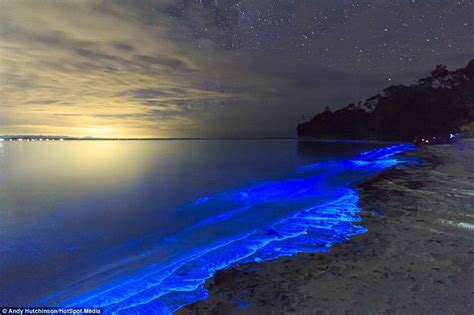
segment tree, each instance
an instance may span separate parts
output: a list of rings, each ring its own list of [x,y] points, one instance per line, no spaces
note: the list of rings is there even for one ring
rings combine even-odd
[[[442,65],[437,65],[435,69],[431,72],[432,77],[435,78],[441,78],[446,76],[450,73],[449,72],[446,68],[446,66]]]

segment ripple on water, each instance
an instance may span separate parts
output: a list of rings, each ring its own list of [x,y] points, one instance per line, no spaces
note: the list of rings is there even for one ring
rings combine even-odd
[[[210,209],[223,209],[222,213],[210,217],[198,222],[166,240],[156,240],[157,246],[148,252],[146,265],[132,268],[125,263],[114,267],[114,277],[106,277],[100,273],[92,276],[85,282],[43,300],[63,306],[84,306],[101,307],[108,313],[141,314],[145,313],[168,314],[187,304],[207,297],[207,292],[203,287],[205,280],[209,278],[218,270],[239,264],[264,261],[305,252],[325,252],[334,244],[343,242],[355,235],[366,232],[365,228],[356,222],[360,222],[357,192],[351,186],[369,176],[405,161],[395,155],[413,149],[411,145],[396,145],[362,153],[351,159],[318,163],[297,169],[294,174],[283,180],[263,183],[254,186],[204,197],[178,210],[183,214]],[[149,263],[150,259],[164,251],[170,252],[165,258]],[[150,237],[147,242],[154,239]]]

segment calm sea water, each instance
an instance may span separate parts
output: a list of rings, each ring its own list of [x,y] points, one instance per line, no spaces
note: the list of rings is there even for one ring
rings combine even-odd
[[[294,140],[171,140],[165,141],[87,141],[43,142],[0,142],[0,305],[87,306],[103,307],[107,312],[144,313],[169,313],[184,305],[207,296],[202,283],[216,270],[240,263],[266,260],[302,252],[325,251],[333,244],[366,230],[358,224],[357,193],[351,188],[353,184],[386,168],[403,162],[393,155],[408,150],[410,146],[388,146],[380,144],[299,142]]]

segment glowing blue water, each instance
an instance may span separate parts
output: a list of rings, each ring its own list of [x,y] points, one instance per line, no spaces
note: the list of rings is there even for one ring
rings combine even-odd
[[[159,233],[148,235],[102,254],[110,257],[126,249],[133,249],[135,254],[98,270],[65,289],[38,301],[37,305],[82,306],[102,307],[108,313],[145,314],[168,314],[187,304],[206,297],[207,293],[203,286],[205,280],[212,276],[215,271],[237,264],[263,261],[304,252],[326,252],[333,244],[343,242],[352,236],[366,232],[365,228],[358,224],[358,195],[353,188],[355,184],[380,171],[404,162],[397,154],[414,149],[409,145],[396,145],[362,153],[350,159],[332,160],[297,168],[292,175],[280,180],[274,180],[202,197],[186,206],[179,208],[177,213],[184,218],[192,217],[199,213],[215,213],[196,222],[174,234],[164,237]]]

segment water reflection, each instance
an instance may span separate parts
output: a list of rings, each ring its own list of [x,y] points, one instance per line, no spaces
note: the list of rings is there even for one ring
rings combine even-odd
[[[309,204],[318,204],[331,196],[332,200],[353,195],[345,190],[330,189],[347,182],[348,176],[364,176],[377,168],[385,168],[385,164],[359,164],[364,171],[358,175],[345,172],[343,177],[331,177],[327,168],[309,170],[322,173],[327,180],[322,187],[319,175],[290,174],[301,166],[329,159],[343,158],[381,145],[341,145],[345,148],[319,146],[317,152],[297,153],[297,141],[285,140],[281,141],[177,141],[133,142],[99,141],[5,143],[0,162],[0,252],[0,269],[2,281],[0,285],[0,304],[25,305],[47,295],[50,306],[92,297],[95,292],[103,292],[104,287],[118,282],[125,288],[119,296],[134,296],[139,291],[122,285],[127,282],[125,275],[134,280],[151,272],[156,274],[155,282],[164,277],[183,261],[201,254],[214,246],[221,246],[226,240],[236,242],[236,236],[264,227],[278,219],[284,219],[289,212],[305,208]],[[203,291],[192,293],[188,290],[167,296],[168,309],[180,304],[176,300],[185,301],[198,297]],[[253,234],[257,243],[284,232],[275,227],[263,234]],[[203,270],[203,276],[213,271],[218,265]],[[342,172],[355,166],[351,164],[336,170]],[[110,296],[101,294],[105,306]],[[182,290],[182,283],[169,283],[168,289],[177,284]],[[204,279],[196,276],[194,286]],[[356,199],[343,199],[346,205]],[[272,251],[263,251],[261,255],[270,255]],[[264,259],[268,256],[260,256],[253,259]],[[232,251],[226,254],[231,256],[237,253]],[[220,262],[228,265],[232,260]]]
[[[35,179],[47,181],[47,184],[53,184],[52,189],[56,190],[62,186],[73,184],[80,186],[97,188],[104,187],[112,188],[125,179],[140,177],[146,170],[151,157],[161,155],[157,147],[144,146],[137,143],[128,143],[124,146],[122,142],[106,141],[75,141],[77,142],[17,143],[19,142],[6,143],[2,163],[9,166],[8,172],[2,167],[3,174],[8,173],[18,182],[26,180]],[[154,152],[148,152],[154,148]]]

